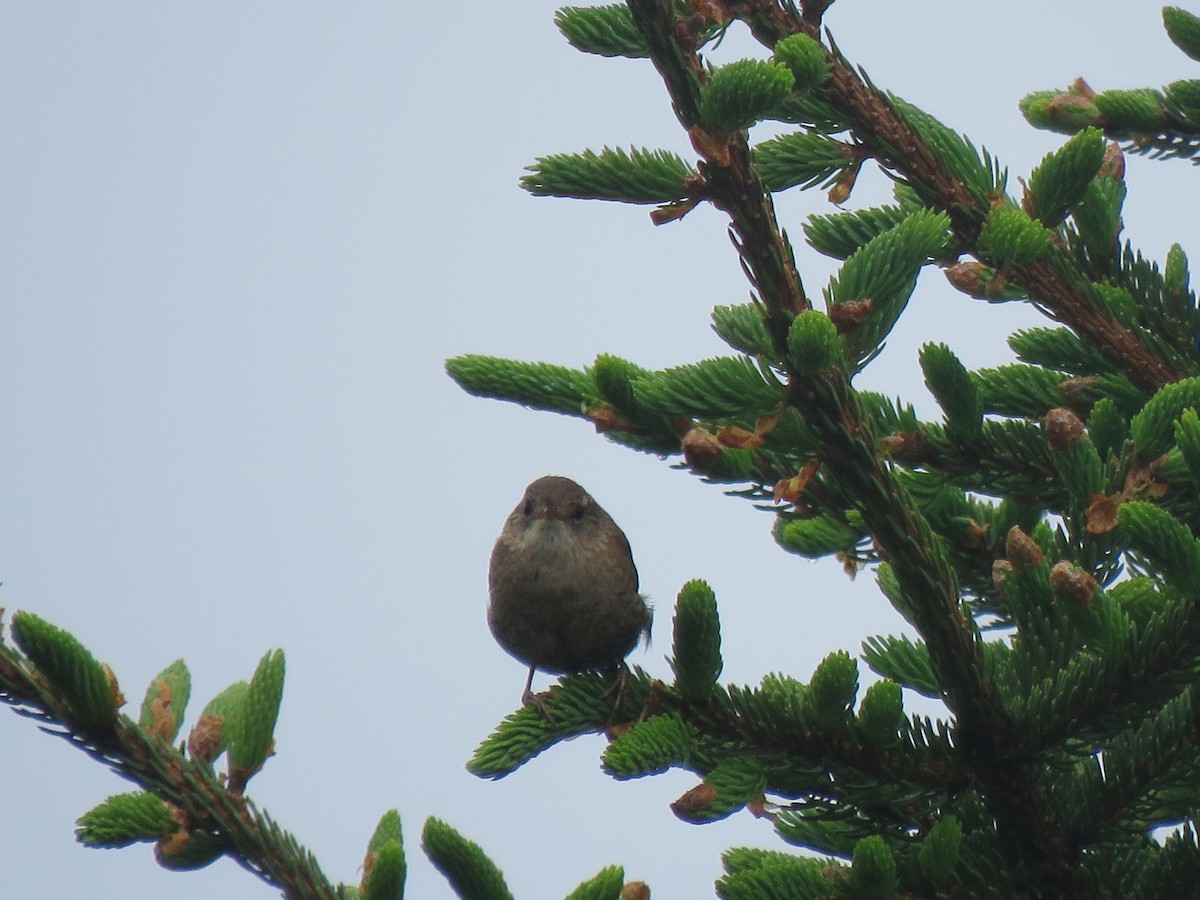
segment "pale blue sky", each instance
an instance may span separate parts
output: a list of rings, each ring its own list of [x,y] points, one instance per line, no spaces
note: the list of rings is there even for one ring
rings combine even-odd
[[[10,3],[0,14],[0,264],[7,296],[0,310],[0,606],[33,610],[73,632],[115,670],[134,705],[155,672],[182,655],[193,669],[195,710],[275,646],[287,651],[288,679],[275,757],[249,787],[254,799],[315,852],[332,878],[356,883],[367,838],[385,808],[399,807],[410,851],[410,897],[452,896],[416,846],[422,820],[433,813],[483,844],[520,898],[559,897],[607,864],[620,863],[662,898],[710,895],[722,848],[740,844],[778,846],[767,823],[744,815],[701,829],[676,821],[667,805],[696,782],[686,772],[619,785],[598,772],[599,736],[562,745],[502,783],[479,782],[462,768],[474,747],[518,701],[524,672],[492,642],[483,617],[490,546],[528,480],[554,472],[580,480],[624,527],[658,615],[654,647],[631,660],[665,677],[674,593],[690,577],[710,580],[722,608],[728,680],[751,684],[771,670],[806,678],[823,655],[900,626],[867,574],[850,584],[836,562],[810,563],[776,549],[766,516],[657,460],[605,443],[584,423],[467,397],[442,374],[445,357],[473,351],[582,366],[606,351],[658,368],[725,352],[707,324],[713,305],[742,302],[748,293],[719,214],[709,208],[657,229],[642,208],[529,198],[515,183],[534,156],[617,143],[690,151],[649,63],[582,56],[556,34],[548,1],[460,7],[401,3]],[[1011,185],[1062,139],[1026,127],[1015,106],[1023,94],[1085,77],[1097,88],[1157,85],[1198,72],[1168,41],[1153,4],[840,0],[826,18],[844,52],[875,79],[983,143],[1011,169]],[[274,893],[227,860],[191,875],[161,871],[147,847],[96,853],[73,844],[73,819],[125,783],[27,721],[0,710],[3,893],[64,897],[86,884],[91,898],[269,896]],[[929,271],[887,350],[862,383],[907,396],[932,415],[915,360],[922,341],[947,340],[973,368],[1010,359],[1003,339],[1029,312],[969,302]],[[1191,166],[1130,159],[1126,234],[1155,259],[1176,239],[1190,251]],[[783,225],[798,239],[804,215],[830,209],[819,191],[778,199]],[[818,295],[831,267],[802,245],[797,252],[809,292]],[[887,184],[868,173],[849,205],[877,202]],[[735,34],[717,56],[726,61],[751,51]]]

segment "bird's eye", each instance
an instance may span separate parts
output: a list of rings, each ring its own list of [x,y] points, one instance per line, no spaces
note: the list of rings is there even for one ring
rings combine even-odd
[[[569,516],[572,521],[580,521],[584,518],[585,512],[584,505],[580,504],[578,505],[573,505],[570,510]]]
[[[527,499],[524,503],[522,509],[522,514],[526,517],[532,516],[533,510],[533,505],[532,501]]]

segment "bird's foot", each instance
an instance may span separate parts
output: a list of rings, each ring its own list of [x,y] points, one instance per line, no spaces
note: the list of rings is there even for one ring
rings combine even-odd
[[[536,694],[527,688],[521,697],[523,706],[536,708],[547,722],[554,722],[554,717],[548,708],[547,701],[551,694],[550,690],[542,694]]]
[[[613,703],[609,713],[608,722],[613,722],[617,716],[624,702],[626,696],[630,671],[626,663],[623,660],[617,668],[613,682],[598,696],[603,699],[613,696]]]

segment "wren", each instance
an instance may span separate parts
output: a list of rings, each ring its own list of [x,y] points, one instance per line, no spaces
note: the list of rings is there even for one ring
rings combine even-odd
[[[488,622],[495,639],[509,654],[530,668],[521,701],[547,712],[543,700],[530,690],[536,670],[554,674],[617,669],[615,709],[620,703],[629,672],[625,659],[643,636],[648,644],[653,614],[639,590],[638,576],[627,537],[603,508],[576,482],[561,476],[545,476],[531,483],[507,520],[490,558]]]

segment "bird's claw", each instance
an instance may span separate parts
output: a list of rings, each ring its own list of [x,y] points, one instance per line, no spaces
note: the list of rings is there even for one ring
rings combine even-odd
[[[614,696],[613,703],[609,713],[608,722],[614,721],[625,700],[630,674],[630,670],[623,660],[618,667],[613,682],[598,696],[602,699]]]
[[[551,693],[539,694],[534,693],[527,687],[522,696],[522,702],[523,706],[536,708],[547,722],[554,722],[554,717],[547,705],[547,699]]]

